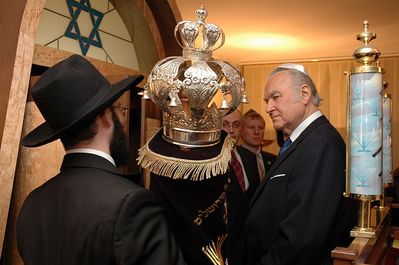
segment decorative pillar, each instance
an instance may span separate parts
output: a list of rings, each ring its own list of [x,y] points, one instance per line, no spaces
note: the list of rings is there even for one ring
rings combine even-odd
[[[357,40],[361,41],[365,44],[355,50],[353,54],[355,61],[363,65],[353,68],[348,74],[348,106],[347,149],[347,188],[346,195],[359,200],[360,206],[359,211],[358,224],[356,228],[350,232],[352,236],[371,237],[375,236],[375,226],[371,226],[371,210],[373,201],[382,201],[383,196],[382,187],[382,106],[383,74],[384,70],[379,66],[378,61],[380,54],[378,49],[369,45],[370,41],[376,38],[376,34],[368,31],[369,25],[367,21],[363,21],[364,31],[357,35]]]

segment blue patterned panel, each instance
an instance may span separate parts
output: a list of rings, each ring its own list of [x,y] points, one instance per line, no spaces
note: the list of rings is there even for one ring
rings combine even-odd
[[[351,80],[352,95],[351,106],[351,121],[350,150],[350,192],[355,194],[368,195],[381,195],[381,190],[382,184],[381,180],[382,170],[382,110],[382,74],[378,73],[358,73],[352,75]]]

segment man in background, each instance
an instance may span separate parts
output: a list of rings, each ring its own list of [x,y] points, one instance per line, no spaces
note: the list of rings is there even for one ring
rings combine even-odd
[[[318,109],[320,98],[313,82],[302,65],[285,64],[272,71],[265,86],[264,99],[267,105],[266,111],[270,116],[276,130],[281,130],[287,137],[277,159],[269,171],[265,182],[260,185],[251,200],[246,224],[246,239],[247,245],[246,264],[283,265],[299,264],[303,265],[322,264],[331,264],[331,250],[336,246],[350,243],[349,231],[356,223],[356,211],[349,208],[345,209],[346,202],[343,196],[345,185],[345,144],[341,136],[322,113]]]
[[[257,163],[256,167],[258,172],[256,180],[254,186],[256,186],[266,177],[266,173],[273,163],[277,157],[274,154],[262,151],[262,144],[264,140],[265,125],[265,121],[263,117],[257,112],[251,109],[244,114],[243,119],[241,131],[242,146],[242,150],[243,151],[239,150],[240,153],[248,150],[255,154]]]
[[[222,129],[226,131],[229,135],[236,143],[237,144],[240,138],[241,124],[242,115],[240,111],[236,109],[227,115],[223,116],[222,121]]]
[[[253,110],[251,109],[245,113],[243,117],[239,111],[235,110],[231,113],[223,117],[222,127],[236,143],[236,146],[232,155],[232,163],[234,163],[237,159],[241,166],[243,177],[236,175],[240,170],[233,166],[233,171],[235,171],[237,183],[239,185],[242,192],[246,192],[249,190],[254,191],[261,181],[265,178],[266,172],[269,169],[276,158],[274,154],[262,151],[262,144],[264,139],[265,121],[261,115]],[[242,145],[238,144],[241,139]]]
[[[98,265],[125,264],[184,264],[181,253],[169,231],[163,211],[148,191],[132,182],[118,170],[117,166],[123,165],[128,153],[127,140],[121,121],[124,109],[114,103],[124,92],[135,86],[143,79],[141,75],[130,77],[112,85],[82,56],[74,55],[47,70],[32,88],[32,97],[46,121],[23,138],[22,144],[28,147],[38,147],[60,138],[66,151],[60,173],[30,193],[26,199],[19,214],[17,222],[17,246],[25,265],[51,265],[94,264]]]

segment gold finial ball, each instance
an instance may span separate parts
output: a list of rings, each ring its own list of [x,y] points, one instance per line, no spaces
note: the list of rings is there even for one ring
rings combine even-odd
[[[379,57],[381,53],[378,49],[374,47],[369,45],[370,41],[376,38],[376,34],[368,31],[369,25],[369,23],[366,19],[363,23],[363,32],[359,33],[357,36],[357,40],[364,42],[363,46],[359,47],[354,51],[353,56],[354,60],[365,65],[368,65],[378,60]]]
[[[208,13],[205,9],[203,5],[202,4],[200,8],[196,10],[196,14],[197,14],[199,20],[204,21],[206,18]]]
[[[355,50],[353,56],[356,62],[361,63],[365,65],[368,65],[378,60],[380,53],[378,49],[374,47],[367,45],[360,47]]]

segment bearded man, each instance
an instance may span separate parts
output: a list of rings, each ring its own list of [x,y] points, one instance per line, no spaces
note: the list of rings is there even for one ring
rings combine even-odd
[[[80,56],[74,55],[47,70],[32,88],[32,97],[46,121],[27,135],[21,143],[28,147],[37,147],[60,138],[66,151],[61,167],[60,173],[30,193],[21,209],[17,222],[17,246],[25,265],[99,264],[184,264],[181,253],[169,231],[163,211],[149,192],[134,183],[116,167],[124,164],[128,153],[126,137],[120,120],[123,114],[121,107],[113,103],[128,89],[134,87],[144,78],[140,75],[130,77],[111,85],[92,64]]]

